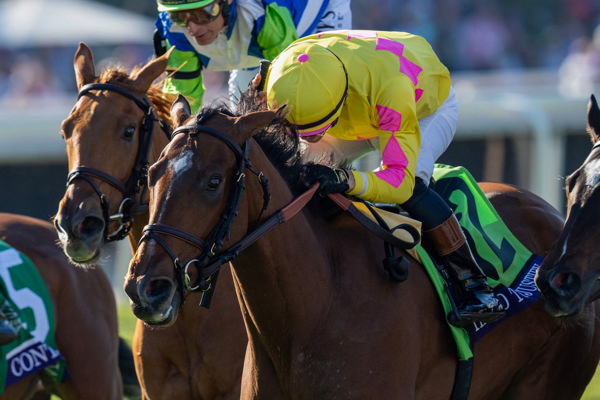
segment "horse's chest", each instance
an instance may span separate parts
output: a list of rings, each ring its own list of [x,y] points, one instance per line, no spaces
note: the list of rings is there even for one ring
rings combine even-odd
[[[356,361],[361,358],[357,351],[345,342],[341,336],[334,341],[325,341],[321,347],[312,342],[312,348],[300,350],[293,354],[289,377],[290,391],[294,393],[303,393],[299,398],[323,399],[350,398],[361,398],[361,385],[356,382],[356,373],[357,368],[362,370],[369,374],[369,366]]]

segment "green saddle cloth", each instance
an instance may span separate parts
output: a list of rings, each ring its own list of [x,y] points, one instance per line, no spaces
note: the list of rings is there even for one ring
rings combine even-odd
[[[0,347],[2,358],[0,362],[0,394],[4,391],[5,387],[41,370],[58,382],[62,382],[66,375],[64,360],[57,349],[55,338],[55,319],[52,301],[45,284],[37,269],[27,257],[4,242],[0,240],[0,308],[4,309],[8,307],[15,315],[8,315],[8,319],[18,331],[18,337],[16,341]]]
[[[433,175],[435,182],[434,190],[445,199],[453,210],[470,244],[472,252],[507,311],[506,317],[491,324],[474,324],[465,328],[460,328],[448,323],[457,345],[459,360],[467,360],[473,357],[472,344],[511,315],[527,307],[540,297],[533,281],[537,267],[541,264],[542,258],[532,253],[511,233],[468,171],[462,167],[453,167],[441,164],[436,164]],[[447,315],[452,309],[445,283],[427,251],[418,244],[417,251],[432,280]]]

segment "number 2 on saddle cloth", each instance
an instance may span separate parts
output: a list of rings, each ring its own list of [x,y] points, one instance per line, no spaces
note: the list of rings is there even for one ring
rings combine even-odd
[[[466,328],[472,340],[477,341],[486,333],[503,320],[529,306],[540,297],[534,282],[535,273],[544,258],[529,251],[510,231],[471,175],[465,168],[436,164],[433,175],[435,191],[449,204],[463,229],[475,258],[507,312],[503,319],[487,324],[475,324]],[[419,254],[426,258],[425,249],[419,248]]]
[[[540,297],[534,282],[535,273],[544,258],[530,252],[510,231],[471,175],[465,168],[437,164],[433,174],[435,190],[452,208],[466,236],[474,256],[507,312],[503,318],[492,323],[474,323],[464,328],[449,325],[458,347],[459,359],[466,360],[472,357],[471,346],[503,320],[529,306]],[[437,264],[422,245],[418,244],[420,224],[415,220],[411,227],[408,223],[402,224],[401,229],[394,225],[393,234],[400,237],[400,246],[421,262],[429,275],[445,310],[451,321],[451,314],[457,310],[453,299],[460,294],[457,284],[450,278],[444,267]],[[377,217],[376,213],[385,214],[386,210],[374,209],[368,203],[343,201],[332,198],[342,208],[352,213],[364,225],[376,234],[381,231],[381,227],[389,229],[389,221],[384,214]],[[384,265],[391,278],[400,282],[406,279],[408,273],[406,260],[393,258],[392,245],[398,246],[398,242],[388,241],[384,235],[380,235],[387,243]]]

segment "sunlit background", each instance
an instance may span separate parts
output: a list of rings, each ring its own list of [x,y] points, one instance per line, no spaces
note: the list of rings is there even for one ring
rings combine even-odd
[[[440,162],[466,166],[478,180],[509,182],[533,191],[564,212],[563,177],[580,165],[589,151],[590,143],[585,131],[586,106],[591,93],[600,94],[600,1],[592,0],[353,0],[353,26],[358,29],[406,31],[425,36],[451,71],[460,105],[459,125],[455,141]],[[157,4],[151,0],[0,0],[0,183],[0,211],[51,219],[64,190],[67,171],[65,147],[58,133],[61,120],[67,116],[76,99],[76,89],[72,61],[79,41],[86,42],[93,50],[98,71],[109,65],[120,65],[129,68],[144,63],[153,56],[152,39]],[[117,244],[103,262],[113,281],[117,298],[124,300],[121,284],[130,253],[127,244]],[[208,101],[224,95],[226,79],[223,73],[210,73],[206,80]],[[365,164],[376,162],[367,158]]]

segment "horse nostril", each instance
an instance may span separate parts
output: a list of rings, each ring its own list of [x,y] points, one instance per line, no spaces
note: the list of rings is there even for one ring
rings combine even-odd
[[[104,230],[104,221],[98,217],[88,216],[83,220],[79,226],[79,232],[82,237],[93,236]]]
[[[145,284],[141,284],[138,289],[139,297],[145,299],[148,303],[155,304],[159,304],[166,300],[170,297],[171,291],[173,286],[170,280],[162,278],[158,279],[154,279],[150,281]]]
[[[145,294],[150,297],[153,297],[160,293],[164,292],[164,290],[168,285],[166,281],[164,280],[156,280],[151,282],[146,286],[145,290]]]
[[[565,297],[572,297],[577,294],[580,289],[581,285],[581,281],[579,276],[573,273],[559,272],[555,272],[549,277],[550,285],[560,296]]]

